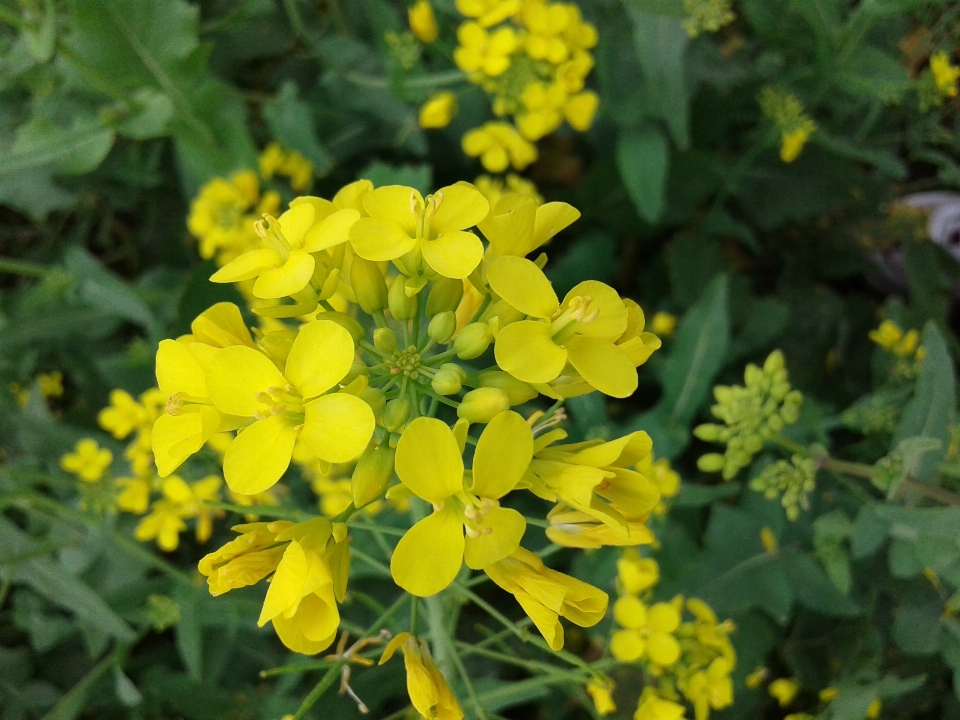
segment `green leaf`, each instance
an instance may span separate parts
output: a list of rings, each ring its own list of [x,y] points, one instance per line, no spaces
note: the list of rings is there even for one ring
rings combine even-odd
[[[151,311],[133,290],[121,279],[102,266],[96,258],[83,248],[75,246],[68,248],[64,256],[64,264],[67,270],[79,277],[79,294],[81,299],[90,306],[131,321],[148,330],[156,329],[156,321]]]
[[[162,136],[167,133],[169,124],[174,112],[174,106],[168,95],[151,87],[144,87],[133,93],[132,98],[134,113],[119,124],[116,129],[120,134],[137,140],[144,140]]]
[[[114,690],[118,698],[123,705],[127,707],[132,707],[141,703],[143,698],[136,686],[122,670],[119,666],[114,666],[113,672],[114,676]]]
[[[916,385],[914,396],[905,407],[892,443],[894,447],[907,438],[916,437],[932,438],[941,441],[940,449],[927,452],[917,461],[913,474],[914,479],[927,482],[932,480],[944,458],[950,439],[950,428],[955,421],[956,403],[956,392],[953,365],[943,337],[932,320],[924,328],[922,342],[925,354]]]
[[[846,617],[860,614],[861,608],[850,599],[841,594],[812,557],[803,553],[794,552],[781,554],[782,566],[789,579],[798,604],[809,609],[825,615]]]
[[[433,168],[428,164],[414,165],[410,164],[400,165],[391,165],[378,160],[372,162],[359,173],[359,177],[369,179],[377,187],[396,184],[404,185],[415,188],[425,195],[432,190],[433,178]]]
[[[180,611],[180,620],[176,627],[176,641],[177,649],[191,677],[196,681],[200,681],[202,676],[202,629],[199,615],[201,599],[197,590],[179,588],[175,598]]]
[[[618,249],[616,241],[610,235],[590,233],[578,239],[557,259],[552,258],[545,269],[546,273],[558,295],[562,297],[579,282],[589,279],[610,283],[618,267]]]
[[[892,633],[894,641],[900,649],[906,653],[914,655],[933,655],[937,650],[939,645],[940,623],[943,612],[942,603],[936,601],[902,605],[898,608],[894,617]]]
[[[888,524],[877,516],[872,505],[864,505],[860,509],[851,527],[850,539],[852,555],[856,559],[861,559],[873,554],[879,549],[888,536]]]
[[[617,161],[621,176],[632,200],[641,218],[654,225],[662,216],[665,208],[665,198],[669,161],[669,147],[663,132],[655,126],[649,124],[640,129],[624,131],[617,142]]]
[[[721,485],[706,486],[683,482],[678,493],[670,502],[672,508],[690,508],[703,507],[711,504],[718,500],[738,494],[742,489],[742,485],[737,482],[728,482]]]
[[[813,525],[814,535],[813,542],[816,556],[833,585],[844,595],[849,595],[852,583],[852,578],[849,554],[843,545],[843,541],[850,535],[851,525],[849,520],[841,510],[837,509],[829,513],[822,515],[815,520]]]
[[[35,120],[19,128],[12,147],[0,154],[0,177],[40,168],[49,167],[55,172],[66,174],[82,174],[95,169],[106,156],[113,144],[114,132],[104,127],[96,118],[88,116],[77,116],[70,127],[59,127],[45,120]]]
[[[863,147],[846,138],[832,135],[819,128],[811,138],[812,142],[840,156],[854,160],[869,163],[888,176],[900,180],[907,178],[907,169],[905,164],[893,151],[884,149]]]
[[[905,68],[898,58],[874,47],[864,46],[857,50],[843,68],[838,80],[844,90],[858,96],[872,98],[887,103],[899,102],[911,84]]]
[[[274,139],[286,148],[298,151],[311,161],[317,174],[324,175],[332,168],[332,161],[329,154],[318,139],[310,106],[298,98],[298,91],[295,83],[288,81],[283,84],[275,97],[263,105],[262,112]]]

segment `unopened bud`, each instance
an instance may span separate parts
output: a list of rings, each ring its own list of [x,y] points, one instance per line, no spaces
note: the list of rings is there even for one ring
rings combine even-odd
[[[783,353],[779,350],[774,350],[767,358],[764,363],[763,370],[764,374],[772,375],[784,368],[784,358]]]
[[[408,418],[410,413],[410,404],[408,400],[404,398],[396,398],[387,402],[383,412],[383,425],[392,432],[396,432],[401,429]]]
[[[722,428],[718,425],[709,423],[697,426],[693,431],[693,434],[698,438],[707,442],[717,442],[720,438]]]
[[[451,367],[443,366],[437,373],[431,383],[432,389],[437,393],[444,396],[456,394],[462,388],[463,376]]]
[[[510,409],[509,397],[506,392],[497,388],[486,387],[472,390],[466,394],[457,410],[458,417],[472,423],[487,423],[500,413]]]
[[[724,456],[717,453],[711,453],[701,456],[697,461],[697,466],[700,471],[707,473],[712,473],[719,472],[724,467]]]
[[[371,408],[375,416],[380,414],[384,410],[386,403],[386,399],[383,392],[377,388],[367,387],[361,392],[359,397],[367,403]]]
[[[456,316],[453,311],[444,311],[434,316],[429,323],[427,332],[429,337],[436,342],[442,344],[448,343],[455,333],[457,324]]]
[[[454,348],[458,357],[465,360],[477,358],[485,352],[493,340],[493,334],[487,323],[476,322],[468,325],[460,332],[454,343]]]
[[[394,281],[390,287],[388,295],[388,304],[391,314],[395,320],[402,322],[413,318],[417,311],[417,306],[418,300],[416,295],[411,297],[406,294],[404,278],[399,275]]]
[[[499,389],[507,393],[511,407],[533,400],[540,393],[529,384],[515,378],[508,373],[500,370],[482,372],[479,377],[479,387],[490,387]]]
[[[391,328],[379,328],[375,330],[373,335],[375,347],[381,352],[385,354],[391,354],[397,349],[398,341],[396,334]]]
[[[382,272],[376,263],[366,260],[355,255],[351,263],[350,276],[350,282],[358,303],[364,312],[371,314],[382,310],[388,306],[388,291]]]
[[[356,343],[366,335],[361,324],[355,319],[344,313],[332,311],[318,313],[317,320],[329,320],[345,328],[350,334]]]
[[[462,280],[444,278],[440,278],[433,285],[428,295],[426,306],[426,316],[431,318],[440,313],[450,311],[455,311],[459,305],[464,293]]]
[[[355,507],[360,508],[372,502],[382,495],[385,490],[394,470],[395,451],[387,445],[379,445],[367,449],[360,458],[354,471],[351,484],[353,500]]]

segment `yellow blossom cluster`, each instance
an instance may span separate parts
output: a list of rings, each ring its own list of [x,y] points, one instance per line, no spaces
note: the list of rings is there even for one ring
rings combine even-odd
[[[262,179],[269,180],[275,177],[287,177],[291,188],[298,192],[308,189],[312,182],[314,171],[313,163],[308,160],[298,151],[285,149],[278,143],[272,142],[264,150],[258,159],[259,171]]]
[[[905,332],[897,323],[887,318],[875,329],[868,333],[868,338],[873,342],[881,347],[892,355],[899,358],[906,358],[914,356],[922,360],[923,350],[919,345],[920,336],[918,331],[914,329]]]
[[[277,488],[291,463],[299,464],[320,495],[324,517],[296,524],[283,521],[237,526],[238,538],[205,558],[200,565],[214,595],[272,577],[259,623],[270,622],[288,648],[311,655],[332,644],[351,557],[346,522],[355,512],[379,507],[408,508],[416,519],[392,549],[389,571],[395,584],[414,597],[431,597],[456,582],[464,564],[514,596],[552,650],[564,646],[562,618],[586,628],[599,622],[608,607],[605,592],[552,569],[521,544],[529,523],[511,504],[510,493],[527,491],[554,504],[544,524],[549,540],[566,547],[634,546],[654,541],[645,521],[679,485],[668,463],[653,460],[651,439],[641,431],[608,441],[566,442],[561,401],[593,391],[626,398],[637,388],[637,369],[661,343],[646,329],[641,307],[603,283],[585,280],[560,299],[543,271],[546,256],[527,259],[580,215],[568,203],[544,202],[522,181],[485,185],[486,194],[469,182],[447,186],[427,196],[408,186],[375,187],[362,179],[341,189],[331,200],[311,196],[295,198],[278,218],[267,214],[254,227],[261,243],[227,263],[211,279],[217,282],[250,282],[258,315],[275,319],[273,328],[248,331],[238,307],[223,302],[198,316],[188,335],[159,343],[156,375],[165,410],[153,426],[152,443],[158,474],[167,481],[187,459],[213,440],[222,449],[224,478],[231,491],[250,496]],[[419,667],[411,699],[437,711],[449,691],[431,673],[429,651],[412,635],[390,645],[404,651],[408,673]],[[542,395],[556,402],[549,411],[523,408]]]
[[[802,103],[796,96],[782,88],[768,86],[764,88],[760,95],[759,100],[763,114],[771,120],[779,131],[781,141],[780,158],[785,163],[790,163],[797,159],[807,141],[817,128],[816,123],[806,112]]]
[[[639,663],[653,680],[641,696],[635,718],[680,718],[684,716],[684,701],[693,706],[695,720],[707,720],[711,711],[726,708],[733,703],[733,684],[730,676],[736,664],[736,654],[729,637],[734,628],[731,621],[719,622],[713,610],[702,600],[678,596],[669,601],[652,603],[649,598],[659,579],[659,567],[653,559],[641,557],[633,548],[626,550],[617,564],[619,597],[613,607],[614,619],[618,627],[611,636],[610,651],[616,659],[625,663]]]
[[[960,68],[951,63],[949,55],[944,50],[931,55],[929,62],[929,68],[941,98],[953,98],[958,96],[958,81],[960,81]]]
[[[53,371],[48,373],[40,373],[36,375],[35,382],[37,387],[42,398],[46,399],[62,397],[64,392],[63,383],[63,376],[61,372],[57,371]],[[30,397],[30,387],[24,387],[16,383],[11,383],[9,389],[19,407],[23,408],[28,404]]]

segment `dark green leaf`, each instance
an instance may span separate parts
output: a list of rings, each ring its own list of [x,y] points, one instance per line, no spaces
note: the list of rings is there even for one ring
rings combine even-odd
[[[654,125],[647,125],[640,129],[624,131],[619,138],[617,145],[617,161],[622,179],[640,216],[650,224],[655,224],[664,213],[664,203],[669,164],[669,149],[667,141],[662,131]]]

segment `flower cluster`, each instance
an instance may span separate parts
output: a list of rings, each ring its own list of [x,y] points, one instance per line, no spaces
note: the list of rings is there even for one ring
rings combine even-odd
[[[698,466],[703,472],[721,472],[725,480],[732,479],[740,470],[749,465],[755,455],[761,451],[765,442],[778,435],[785,425],[794,423],[798,419],[802,396],[798,391],[791,389],[782,353],[778,349],[768,356],[762,368],[749,363],[744,372],[745,386],[716,386],[713,393],[718,403],[711,408],[711,413],[725,424],[703,424],[693,430],[698,438],[710,442],[720,442],[728,445],[724,454],[710,453],[699,457]]]
[[[960,68],[951,63],[950,55],[944,51],[939,51],[930,56],[928,69],[919,78],[918,92],[921,111],[925,111],[934,107],[940,107],[945,101],[958,97],[958,83],[960,83]]]
[[[768,466],[758,475],[750,481],[750,489],[763,493],[766,499],[774,499],[778,496],[789,520],[796,520],[801,510],[809,510],[809,496],[816,487],[815,478],[818,467],[815,459],[793,455],[790,461],[779,460]]]
[[[189,335],[159,343],[156,372],[165,410],[153,426],[152,443],[158,474],[167,479],[206,444],[221,437],[225,483],[234,492],[252,496],[275,488],[293,461],[310,469],[314,484],[338,493],[340,513],[330,519],[238,525],[239,538],[202,560],[214,595],[272,577],[260,621],[271,623],[288,648],[311,654],[327,648],[334,636],[351,553],[345,522],[355,512],[385,501],[408,506],[416,519],[391,552],[390,572],[395,583],[413,596],[430,597],[454,583],[464,563],[513,595],[553,650],[563,647],[562,617],[585,628],[598,623],[608,606],[606,593],[552,569],[521,545],[528,521],[506,502],[512,492],[527,491],[554,504],[545,524],[548,539],[567,547],[633,546],[654,540],[645,522],[664,496],[675,494],[679,480],[664,461],[653,461],[651,439],[641,431],[608,441],[564,443],[562,400],[597,390],[614,397],[627,397],[637,388],[637,368],[661,345],[657,336],[644,331],[643,310],[605,284],[586,280],[559,299],[543,271],[544,258],[526,259],[580,216],[573,207],[503,190],[493,206],[474,185],[459,182],[425,197],[411,187],[373,185],[364,179],[344,187],[332,199],[297,197],[278,218],[266,214],[255,226],[261,243],[224,265],[211,279],[218,282],[251,282],[256,314],[276,319],[273,329],[249,332],[237,307],[223,302],[197,317]],[[558,402],[549,411],[521,409],[541,394]],[[399,643],[405,652],[428,659],[413,639]]]
[[[715,32],[734,20],[735,16],[731,8],[733,0],[683,0],[683,6],[685,18],[682,24],[690,37],[695,37],[704,32]]]
[[[796,96],[781,88],[765,87],[760,95],[759,100],[763,114],[771,120],[780,132],[781,143],[780,158],[785,163],[790,163],[796,160],[809,138],[817,128],[816,123],[807,114],[802,103]]]
[[[649,598],[659,579],[659,568],[654,560],[640,557],[635,550],[628,549],[617,563],[620,596],[614,606],[614,618],[618,627],[611,639],[610,650],[614,657],[624,663],[639,663],[645,672],[647,685],[639,701],[636,718],[682,718],[684,711],[683,700],[693,705],[696,720],[707,720],[711,711],[726,708],[733,703],[733,685],[730,675],[736,664],[736,654],[729,637],[734,628],[731,621],[719,622],[713,610],[700,599],[678,596],[667,602],[650,603]]]
[[[35,379],[36,386],[39,391],[41,397],[45,399],[62,397],[64,392],[63,383],[63,376],[61,372],[57,371],[53,371],[48,373],[39,373]],[[17,383],[11,383],[9,389],[19,407],[25,407],[29,402],[31,390],[29,386],[24,387]]]

